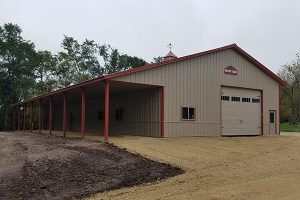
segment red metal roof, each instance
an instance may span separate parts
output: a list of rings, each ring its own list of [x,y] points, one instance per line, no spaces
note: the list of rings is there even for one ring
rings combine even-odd
[[[90,84],[101,81],[106,80],[108,80],[112,78],[121,76],[134,73],[141,71],[147,70],[158,67],[178,62],[209,54],[229,49],[233,49],[234,50],[250,62],[256,66],[265,73],[280,84],[280,85],[284,86],[286,83],[286,81],[282,79],[254,58],[239,47],[235,44],[230,44],[232,45],[229,45],[214,49],[190,55],[172,59],[172,60],[163,61],[158,63],[155,63],[139,67],[131,69],[125,71],[108,74],[97,78],[82,82],[68,87],[64,88],[48,93],[44,94],[13,104],[12,106],[14,106],[29,102],[40,99],[70,90],[77,88],[83,87]]]

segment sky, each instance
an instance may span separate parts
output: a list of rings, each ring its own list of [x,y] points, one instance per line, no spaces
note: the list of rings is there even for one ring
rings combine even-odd
[[[276,73],[281,66],[292,61],[295,57],[296,53],[300,53],[300,0],[253,0],[249,1],[233,0],[140,0],[58,0],[0,0],[0,25],[11,22],[19,25],[23,31],[23,37],[35,43],[37,50],[48,50],[54,53],[62,50],[61,45],[64,35],[72,36],[81,42],[85,39],[94,40],[100,44],[109,44],[126,54],[141,57],[150,63],[154,57],[167,55],[168,51],[167,44],[172,43],[172,51],[179,57],[235,43],[270,69]]]

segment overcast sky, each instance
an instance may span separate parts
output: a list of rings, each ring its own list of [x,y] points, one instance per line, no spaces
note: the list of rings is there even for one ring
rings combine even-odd
[[[233,0],[154,0],[147,1],[139,0],[55,0],[0,0],[0,25],[10,22],[20,25],[23,30],[23,37],[34,42],[38,50],[49,50],[55,53],[61,50],[60,44],[64,35],[72,36],[81,41],[86,38],[92,39],[101,44],[107,43],[125,53],[143,58],[150,63],[153,57],[164,56],[168,51],[167,44],[171,42],[173,46],[173,52],[179,57],[230,44],[235,43],[253,56],[276,73],[281,65],[285,64],[295,58],[295,54],[300,52],[300,0],[253,0],[249,1]]]

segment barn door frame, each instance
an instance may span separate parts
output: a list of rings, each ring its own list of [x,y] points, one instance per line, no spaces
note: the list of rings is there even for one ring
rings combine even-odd
[[[221,102],[222,104],[221,100],[222,92],[222,87],[232,88],[241,89],[251,90],[260,91],[260,95],[261,111],[261,135],[263,135],[264,131],[264,126],[263,119],[264,121],[264,116],[263,109],[264,111],[263,102],[264,104],[263,97],[263,90],[261,89],[251,88],[245,87],[233,86],[227,85],[223,85],[221,84],[219,89],[220,91],[220,105],[219,103],[220,107],[220,134],[222,137],[222,109]]]

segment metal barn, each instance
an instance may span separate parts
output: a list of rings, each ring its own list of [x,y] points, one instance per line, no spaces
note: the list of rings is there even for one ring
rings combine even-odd
[[[83,138],[86,133],[103,134],[106,142],[109,135],[133,135],[159,137],[204,136],[253,135],[280,134],[279,107],[279,88],[286,83],[263,65],[235,44],[178,58],[171,51],[162,62],[107,75],[16,103],[12,106],[14,110],[14,128],[20,130],[35,130],[39,132],[46,131],[61,131],[64,136],[69,132],[78,132]]]

